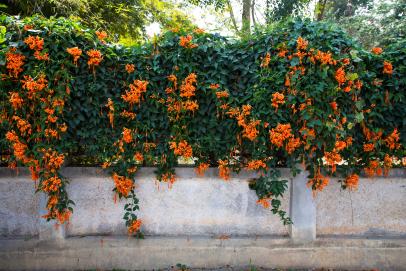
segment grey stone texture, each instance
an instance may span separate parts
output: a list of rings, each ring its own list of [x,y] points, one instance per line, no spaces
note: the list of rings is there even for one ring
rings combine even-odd
[[[341,190],[337,179],[330,180],[330,185],[323,191],[314,196],[307,186],[306,171],[293,178],[288,169],[282,169],[282,177],[289,180],[289,188],[282,202],[283,207],[295,223],[291,226],[283,226],[278,217],[257,204],[255,192],[248,188],[248,181],[256,175],[247,171],[232,175],[228,182],[218,178],[216,169],[210,169],[204,177],[197,177],[192,168],[177,168],[177,182],[169,189],[166,184],[155,182],[154,168],[142,168],[135,177],[136,191],[141,203],[139,216],[143,221],[142,231],[146,234],[146,240],[138,240],[127,236],[122,218],[124,201],[114,203],[113,182],[110,177],[97,168],[64,168],[62,174],[71,180],[68,189],[69,197],[76,203],[70,223],[66,226],[58,227],[39,218],[45,213],[45,195],[34,194],[35,186],[26,169],[19,169],[19,173],[0,167],[0,270],[42,270],[127,269],[132,270],[165,268],[181,263],[194,268],[214,268],[228,265],[238,267],[253,265],[268,268],[318,268],[406,270],[406,182],[405,170],[395,170],[386,178],[361,178],[359,190],[350,192]]]
[[[325,190],[317,194],[315,198],[317,209],[317,235],[338,235],[377,236],[406,236],[406,179],[398,177],[392,177],[388,178],[360,178],[358,191],[351,191],[340,190],[340,186],[337,179],[330,180],[331,184],[325,188]]]
[[[293,241],[297,243],[302,243],[311,242],[315,240],[316,236],[316,207],[314,199],[312,196],[312,191],[307,186],[307,180],[308,173],[302,169],[301,173],[296,176],[292,182],[290,194],[291,194],[290,207],[290,217],[294,223],[290,225],[290,235]]]
[[[287,238],[231,238],[226,240],[192,237],[150,237],[143,240],[118,236],[114,237],[77,237],[67,238],[63,243],[32,240],[2,240],[0,248],[0,270],[114,270],[155,270],[172,266],[180,263],[192,268],[214,268],[228,265],[236,267],[251,265],[270,268],[331,268],[357,270],[405,270],[406,262],[406,246],[404,240],[330,239],[321,239],[305,245],[295,245]]]
[[[140,201],[140,209],[139,216],[143,222],[143,232],[148,235],[185,236],[240,235],[288,235],[288,229],[280,223],[280,219],[256,203],[257,198],[254,191],[250,190],[247,183],[249,174],[234,176],[227,182],[209,172],[207,177],[197,177],[192,168],[178,170],[176,183],[170,188],[164,183],[157,183],[152,169],[145,168],[141,170],[135,181],[136,187],[136,193]],[[126,231],[122,218],[124,201],[113,202],[113,181],[107,176],[99,177],[83,175],[79,177],[71,176],[71,183],[68,191],[69,195],[76,205],[71,221],[66,230],[67,236],[104,235],[124,235]],[[289,194],[288,192],[283,202],[283,208],[288,208]]]
[[[23,171],[20,177],[19,175],[12,176],[7,175],[3,177],[1,173],[3,172],[3,176],[5,170],[0,169],[0,234],[1,238],[11,238],[16,237],[20,238],[38,236],[39,232],[40,217],[39,212],[39,195],[35,193],[35,184]]]

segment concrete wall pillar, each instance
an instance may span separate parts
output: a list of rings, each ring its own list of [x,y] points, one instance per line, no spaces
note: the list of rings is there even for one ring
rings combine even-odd
[[[40,196],[39,201],[39,215],[40,219],[39,228],[39,239],[42,240],[46,240],[63,241],[65,238],[65,225],[59,225],[54,221],[47,221],[42,217],[48,213],[48,212],[46,208],[47,202],[47,196],[43,193],[41,192],[39,196]]]
[[[306,243],[314,241],[316,238],[316,207],[314,199],[312,194],[312,190],[306,186],[308,180],[307,178],[309,173],[301,167],[301,173],[296,175],[292,180],[290,188],[290,217],[294,223],[289,227],[290,236],[293,243]]]

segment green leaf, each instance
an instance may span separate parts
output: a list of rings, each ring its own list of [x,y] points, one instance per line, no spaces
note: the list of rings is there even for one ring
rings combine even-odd
[[[357,112],[355,116],[355,119],[356,123],[359,123],[363,121],[364,120],[364,116],[363,112]]]

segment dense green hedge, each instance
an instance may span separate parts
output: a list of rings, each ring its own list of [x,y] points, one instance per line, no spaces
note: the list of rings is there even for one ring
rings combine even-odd
[[[396,142],[396,129],[401,133],[399,142],[406,143],[406,102],[405,98],[406,80],[406,52],[404,39],[383,50],[382,54],[365,51],[341,30],[332,24],[306,21],[290,21],[278,24],[269,29],[258,31],[246,40],[233,40],[198,30],[190,34],[175,30],[165,33],[152,41],[135,47],[125,47],[98,40],[94,31],[82,28],[78,23],[63,19],[26,18],[22,20],[2,16],[1,21],[7,30],[0,57],[2,63],[6,65],[6,54],[12,47],[25,56],[24,70],[15,78],[10,77],[5,65],[1,67],[3,78],[1,82],[0,103],[3,120],[0,126],[0,145],[2,154],[12,153],[12,144],[2,136],[15,127],[9,92],[21,89],[23,75],[30,75],[35,78],[43,72],[48,80],[48,89],[54,89],[56,96],[66,98],[61,121],[67,123],[68,131],[55,141],[47,141],[43,133],[44,128],[39,128],[37,140],[28,143],[30,154],[42,163],[37,147],[42,140],[46,146],[65,154],[65,164],[105,163],[116,176],[132,177],[141,160],[144,165],[158,165],[158,179],[167,180],[178,160],[185,148],[176,153],[178,143],[185,141],[192,148],[197,166],[202,163],[220,167],[221,174],[226,177],[228,168],[237,171],[245,167],[267,172],[267,177],[262,177],[251,184],[261,198],[278,198],[286,188],[286,183],[277,181],[278,173],[249,162],[262,161],[268,169],[280,166],[292,167],[302,161],[311,172],[309,185],[314,189],[322,189],[324,182],[319,170],[326,165],[323,161],[329,154],[339,155],[346,163],[337,170],[346,177],[372,167],[372,161],[378,161],[381,167],[391,167],[386,159],[402,159],[405,149]],[[169,97],[181,103],[189,100],[166,90],[175,86],[168,78],[172,74],[176,76],[178,87],[191,73],[197,77],[195,96],[190,99],[198,103],[198,109],[193,112],[183,109],[175,115],[168,111]],[[121,98],[135,80],[148,81],[146,93],[141,94],[141,103],[131,106]],[[44,41],[43,54],[48,52],[50,60],[37,60],[24,40],[30,36],[40,36]],[[280,146],[271,139],[279,124],[290,124],[292,134],[283,139]],[[99,65],[89,67],[86,52],[93,49],[99,50],[104,58]],[[76,66],[66,49],[79,47],[83,52]],[[110,124],[108,102],[109,97],[114,105],[114,127]],[[192,38],[191,43],[198,46],[181,46],[179,42],[189,34]],[[341,67],[345,72],[344,84],[340,85],[336,75]],[[119,115],[126,109],[137,115],[133,120]],[[287,141],[296,138],[299,144],[288,152]],[[278,107],[273,100],[276,92],[284,96]],[[131,137],[126,144],[123,136],[124,128],[130,129]],[[279,200],[272,202],[273,211],[285,216],[279,209]],[[393,71],[384,73],[384,61],[393,65]],[[228,91],[229,97],[216,97],[216,91]],[[328,64],[315,56],[319,53],[325,54]],[[126,64],[134,64],[135,72],[127,72]],[[242,114],[243,106],[251,105],[250,113]],[[145,159],[131,159],[136,152],[141,153]],[[145,143],[153,143],[157,146],[146,151]],[[395,147],[389,145],[391,136],[395,138]],[[372,144],[374,149],[366,151],[366,144]],[[129,197],[126,193],[116,189],[119,195]],[[345,147],[337,147],[339,142],[346,142]],[[244,136],[251,127],[252,136]],[[240,112],[233,114],[228,111],[232,108]],[[70,90],[69,96],[65,97],[66,89]],[[338,161],[329,165],[334,168]],[[13,155],[7,159],[14,161]],[[309,130],[315,131],[312,137]],[[335,174],[333,169],[328,174]]]
[[[341,58],[348,57],[359,60],[354,64],[356,68],[370,70],[363,76],[370,78],[379,75],[383,59],[389,59],[395,68],[393,77],[387,85],[394,99],[390,106],[377,106],[376,111],[368,115],[368,119],[388,129],[398,127],[401,132],[402,143],[406,142],[406,123],[405,78],[406,56],[405,41],[401,41],[384,50],[383,57],[378,58],[365,51],[341,30],[331,24],[299,21],[279,24],[261,33],[255,33],[251,40],[241,41],[229,40],[214,34],[196,35],[195,42],[200,45],[195,50],[186,50],[178,45],[179,34],[168,32],[156,40],[156,50],[153,42],[137,47],[126,48],[118,45],[104,45],[96,41],[94,33],[69,20],[61,19],[48,20],[40,18],[27,18],[21,21],[3,17],[2,22],[9,30],[7,34],[8,44],[16,46],[28,55],[29,51],[24,44],[21,36],[40,35],[46,39],[45,46],[51,57],[51,61],[43,64],[47,77],[63,76],[71,80],[71,99],[64,116],[69,128],[66,140],[66,152],[88,156],[96,159],[111,142],[112,132],[107,123],[107,115],[101,116],[100,112],[108,97],[119,98],[127,83],[136,78],[142,78],[150,82],[150,88],[159,93],[163,93],[167,83],[163,78],[172,73],[174,65],[180,68],[178,73],[181,78],[192,72],[198,73],[199,81],[204,81],[207,86],[201,86],[201,92],[207,92],[209,83],[219,83],[223,89],[228,89],[233,97],[241,104],[251,101],[255,93],[261,94],[263,100],[269,100],[270,94],[283,88],[285,69],[279,70],[272,69],[267,82],[263,82],[259,59],[267,52],[275,52],[275,47],[286,41],[288,46],[294,47],[297,36],[302,36],[310,41],[310,46],[319,50],[330,51]],[[235,140],[233,131],[237,129],[236,124],[230,120],[219,125],[216,119],[216,108],[214,103],[202,95],[198,114],[205,118],[195,118],[195,123],[190,123],[194,138],[203,145],[208,145],[208,152],[225,151],[227,147],[224,141],[231,142]],[[169,136],[168,125],[154,101],[147,99],[137,119],[145,127],[157,127],[151,137],[161,138]],[[72,64],[66,52],[66,48],[79,46],[84,52],[97,47],[103,53],[104,59],[102,64],[93,75],[83,59],[77,68]],[[366,104],[380,104],[382,94],[366,86],[363,92],[363,98],[367,100]],[[135,63],[136,73],[129,75],[123,70],[126,63]],[[33,24],[37,29],[21,32],[23,24]],[[265,116],[274,114],[272,107],[257,113]],[[37,63],[27,64],[26,69],[38,70]],[[2,106],[7,100],[7,91],[2,91]],[[1,140],[3,153],[7,146],[3,136]],[[323,85],[322,82],[312,79],[312,85]],[[358,56],[350,56],[350,50],[357,50]],[[266,88],[268,93],[260,93],[261,88]],[[65,69],[61,70],[61,65],[66,65]],[[3,50],[2,63],[5,63]],[[211,138],[219,139],[212,142]],[[154,55],[154,50],[160,52]]]

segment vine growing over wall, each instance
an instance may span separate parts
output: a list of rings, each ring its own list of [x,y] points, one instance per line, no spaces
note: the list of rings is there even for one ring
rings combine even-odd
[[[281,207],[281,199],[287,187],[287,180],[282,180],[278,167],[289,167],[296,174],[300,163],[310,172],[308,186],[316,192],[322,190],[333,176],[341,176],[342,189],[356,189],[361,171],[370,176],[386,174],[393,165],[402,165],[405,137],[405,46],[394,45],[390,48],[375,48],[370,52],[364,50],[338,29],[328,24],[303,21],[290,21],[254,34],[251,40],[231,40],[197,29],[190,34],[174,28],[153,42],[134,47],[127,47],[111,44],[106,32],[83,29],[78,23],[63,19],[26,18],[22,20],[3,16],[1,20],[8,30],[0,52],[2,76],[0,98],[0,144],[3,157],[11,167],[22,165],[30,168],[38,189],[48,195],[48,219],[57,219],[61,224],[69,219],[73,203],[65,192],[68,181],[58,172],[63,164],[99,164],[112,175],[115,197],[126,199],[124,218],[130,234],[141,236],[140,228],[143,221],[135,215],[139,207],[135,187],[138,169],[143,166],[156,166],[157,180],[176,186],[175,168],[182,159],[194,163],[197,175],[203,175],[207,167],[218,167],[219,176],[226,181],[232,178],[232,173],[247,170],[258,172],[258,177],[249,183],[258,195],[258,203],[279,216],[284,224],[293,223]]]

